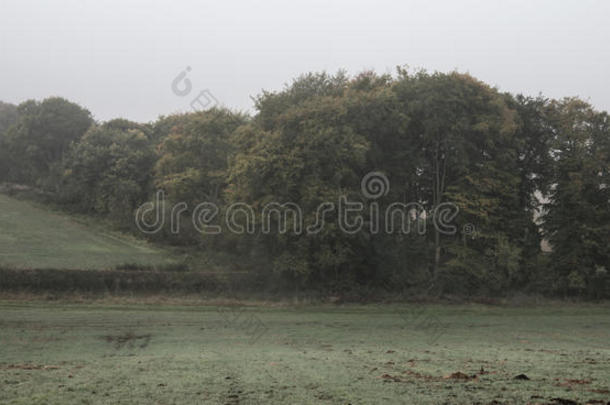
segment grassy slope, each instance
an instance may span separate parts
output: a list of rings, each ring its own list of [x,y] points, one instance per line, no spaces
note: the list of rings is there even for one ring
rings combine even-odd
[[[220,312],[214,307],[187,307],[144,305],[102,305],[32,304],[0,302],[0,403],[32,404],[109,403],[149,404],[154,403],[269,404],[292,403],[367,404],[388,403],[441,404],[504,403],[508,404],[547,403],[557,397],[584,402],[609,398],[610,366],[610,308],[606,306],[580,306],[568,305],[534,308],[504,308],[473,305],[423,307],[423,314],[404,306],[366,306],[290,308],[247,308],[237,319],[233,319],[238,312]],[[442,334],[435,342],[423,322],[424,318],[443,324]],[[260,320],[267,330],[256,340],[252,339],[252,329],[243,322],[254,319]],[[486,372],[473,380],[465,381],[443,377],[458,371],[471,375],[480,372],[482,367]],[[137,338],[122,342],[115,337],[131,334]],[[521,381],[512,378],[524,372],[531,380]]]
[[[0,193],[0,265],[22,268],[99,269],[112,268],[119,264],[132,263],[151,265],[164,263],[168,261],[167,253],[129,237],[118,235],[76,222],[73,218],[38,207],[28,202],[14,199]]]

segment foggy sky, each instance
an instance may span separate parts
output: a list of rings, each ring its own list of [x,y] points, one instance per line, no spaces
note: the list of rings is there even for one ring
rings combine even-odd
[[[549,97],[578,96],[586,99],[599,109],[610,110],[610,2],[602,0],[455,1],[259,0],[230,1],[78,0],[0,0],[0,100],[16,103],[32,98],[41,99],[54,95],[65,97],[86,107],[100,120],[122,117],[140,121],[155,120],[158,115],[190,110],[189,103],[200,91],[208,89],[221,104],[234,109],[252,110],[251,98],[263,89],[276,90],[301,73],[325,70],[333,73],[342,67],[352,74],[372,68],[380,73],[393,72],[398,64],[443,71],[456,69],[469,73],[501,90],[536,95],[540,92]],[[189,66],[188,76],[193,90],[186,96],[178,96],[171,91],[172,80]]]

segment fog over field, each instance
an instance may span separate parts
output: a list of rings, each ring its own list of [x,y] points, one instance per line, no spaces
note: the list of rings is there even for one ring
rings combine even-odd
[[[237,0],[233,1],[159,0],[0,0],[0,405],[77,404],[239,404],[590,405],[610,405],[610,4],[609,0],[377,0]]]

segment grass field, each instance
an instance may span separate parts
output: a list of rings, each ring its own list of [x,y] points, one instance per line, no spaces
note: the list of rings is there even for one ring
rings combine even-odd
[[[106,269],[127,263],[134,263],[142,265],[151,265],[166,264],[171,261],[169,254],[135,239],[86,224],[81,224],[69,216],[49,211],[26,201],[19,200],[0,194],[0,265],[21,268],[95,269]]]
[[[610,400],[610,307],[597,305],[558,305],[528,308],[471,305],[451,306],[324,306],[303,308],[186,306],[35,303],[0,301],[0,403],[24,404],[119,403],[130,404],[282,404],[380,404],[534,404],[605,403]],[[529,380],[514,377],[524,373]]]
[[[134,304],[110,302],[111,298],[77,304],[53,301],[30,302],[23,299],[0,301],[0,404],[319,404],[604,404],[610,401],[610,306],[555,304],[526,307],[467,305],[365,305],[291,307],[274,305],[216,307],[182,297],[172,305],[158,303],[150,298],[128,298]],[[172,254],[134,239],[0,194],[0,265],[13,268],[64,269],[108,269],[127,263],[156,266],[173,262]]]

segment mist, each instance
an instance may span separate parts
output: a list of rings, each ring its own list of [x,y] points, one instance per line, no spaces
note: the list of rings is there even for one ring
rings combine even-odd
[[[599,1],[453,1],[302,1],[121,1],[61,0],[50,2],[26,0],[4,0],[0,6],[0,100],[17,104],[28,99],[41,99],[54,95],[76,101],[90,110],[98,121],[121,117],[139,121],[151,121],[161,115],[190,110],[190,103],[199,91],[207,90],[220,104],[233,109],[252,112],[252,97],[265,90],[278,90],[300,74],[312,71],[335,72],[342,68],[352,75],[368,69],[391,74],[398,65],[446,72],[456,69],[470,74],[504,91],[552,97],[579,96],[603,111],[610,109],[610,47],[609,2]],[[186,68],[194,91],[187,97],[177,96],[171,89],[171,82]]]

